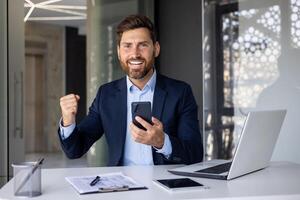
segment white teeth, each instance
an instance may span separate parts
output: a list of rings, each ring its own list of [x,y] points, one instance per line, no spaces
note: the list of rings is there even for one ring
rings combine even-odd
[[[135,65],[139,65],[143,63],[142,61],[129,61],[130,64]]]

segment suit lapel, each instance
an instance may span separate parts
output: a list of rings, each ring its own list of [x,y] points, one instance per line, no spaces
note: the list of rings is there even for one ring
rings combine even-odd
[[[164,108],[165,100],[167,93],[165,90],[165,86],[162,78],[161,75],[157,74],[157,78],[156,83],[154,94],[153,101],[152,115],[156,118],[160,120],[161,120],[162,114],[162,112]]]
[[[153,104],[152,113],[153,116],[161,121],[162,121],[162,114],[165,104],[167,93],[165,89],[165,85],[163,79],[163,78],[161,75],[157,74],[157,78],[156,83],[153,100]],[[163,164],[163,157],[161,154],[157,154],[155,149],[153,147],[152,149],[153,161],[155,165],[158,164]]]
[[[115,106],[119,108],[117,109],[116,110],[117,119],[116,123],[120,125],[118,129],[120,131],[116,132],[116,139],[119,138],[120,143],[120,157],[122,160],[123,155],[125,140],[126,136],[127,120],[127,91],[126,78],[122,78],[117,84],[117,89],[118,91],[115,97],[116,99],[117,104]]]

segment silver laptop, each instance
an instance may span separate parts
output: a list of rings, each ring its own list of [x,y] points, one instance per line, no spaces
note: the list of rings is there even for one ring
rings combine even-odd
[[[240,139],[232,160],[215,160],[207,161],[169,170],[168,171],[174,174],[188,176],[210,178],[228,180],[253,172],[267,167],[271,158],[278,136],[286,114],[286,110],[274,110],[270,111],[257,111],[249,112],[243,127]]]

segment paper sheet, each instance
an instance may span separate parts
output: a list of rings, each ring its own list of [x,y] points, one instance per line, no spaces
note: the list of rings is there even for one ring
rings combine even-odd
[[[65,179],[81,194],[98,192],[100,187],[101,188],[108,188],[106,189],[115,188],[120,188],[126,185],[129,189],[133,189],[146,188],[146,187],[138,183],[131,178],[127,176],[126,176],[120,172],[116,173],[102,174],[98,174],[99,177],[100,175],[100,181],[93,186],[90,186],[90,183],[94,180],[97,175],[91,176],[86,176],[66,177]]]

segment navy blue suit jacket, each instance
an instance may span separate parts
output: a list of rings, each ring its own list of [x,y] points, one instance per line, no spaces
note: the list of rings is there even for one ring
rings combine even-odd
[[[158,153],[153,149],[153,160],[154,164],[175,164],[182,163],[189,164],[202,161],[203,153],[203,149],[201,135],[199,129],[197,113],[197,106],[191,88],[188,84],[157,74],[157,79],[153,98],[152,115],[158,119],[163,123],[164,132],[169,135],[172,147],[172,155],[167,160],[162,154]],[[69,158],[78,158],[87,152],[94,142],[98,140],[105,133],[109,153],[108,166],[122,165],[124,146],[126,134],[127,118],[127,92],[126,77],[103,85],[99,89],[97,95],[89,109],[89,113],[76,127],[70,136],[64,140],[60,139],[64,151]]]

